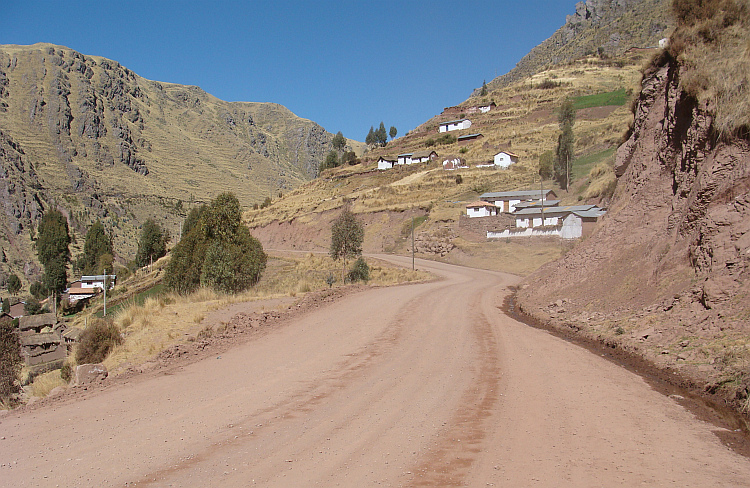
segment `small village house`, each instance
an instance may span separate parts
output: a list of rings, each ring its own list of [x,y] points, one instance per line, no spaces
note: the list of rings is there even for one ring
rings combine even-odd
[[[56,329],[57,321],[55,314],[49,313],[36,315],[24,316],[19,319],[20,342],[24,359],[28,366],[36,366],[64,360],[67,355],[67,349],[63,344],[61,333]]]
[[[490,102],[489,104],[481,105],[478,108],[481,113],[486,113],[490,111],[496,107],[496,103],[494,102]]]
[[[467,119],[460,119],[458,120],[454,120],[441,123],[439,127],[439,133],[454,131],[455,130],[462,130],[467,129],[471,127],[471,121]]]
[[[110,274],[105,275],[92,275],[82,276],[80,282],[80,288],[97,288],[103,291],[105,279],[107,283],[107,289],[112,289],[116,282],[116,275]]]
[[[508,168],[512,164],[516,164],[519,159],[517,155],[508,151],[501,151],[494,155],[493,161],[495,166],[503,169]]]
[[[475,140],[477,140],[483,137],[484,136],[480,133],[477,133],[473,134],[464,135],[457,137],[457,143],[460,145],[464,145]]]
[[[443,164],[443,169],[449,171],[468,168],[468,166],[463,159],[456,156],[450,156],[442,162],[442,166]]]
[[[378,169],[383,170],[392,169],[395,164],[398,164],[398,159],[391,156],[381,156],[378,160]]]
[[[498,212],[513,213],[517,204],[524,202],[540,201],[546,203],[546,201],[557,197],[553,190],[519,190],[521,191],[497,192],[490,192],[480,195],[480,200],[494,203],[498,209]]]
[[[412,153],[405,153],[397,156],[397,163],[395,164],[403,165],[407,165],[412,164]]]
[[[494,204],[484,201],[477,201],[466,205],[467,216],[471,218],[484,217],[497,215],[497,208]]]
[[[417,163],[422,163],[434,160],[438,158],[438,154],[433,150],[429,151],[423,151],[414,153],[411,157],[412,163],[416,164]]]
[[[556,206],[542,207],[537,205],[518,210],[514,213],[517,228],[533,228],[549,226],[561,226],[560,236],[565,239],[574,239],[590,233],[598,219],[605,214],[604,210],[599,208],[595,205],[563,206]]]

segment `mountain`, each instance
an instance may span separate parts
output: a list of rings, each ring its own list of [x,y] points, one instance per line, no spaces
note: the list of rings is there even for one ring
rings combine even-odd
[[[565,24],[561,27],[549,38],[534,48],[518,62],[512,70],[488,83],[489,88],[505,86],[511,82],[527,77],[554,66],[595,54],[605,57],[620,56],[633,47],[656,47],[660,39],[668,37],[674,27],[674,22],[669,10],[670,0],[588,0],[577,3],[575,13],[567,16]]]
[[[668,46],[644,70],[642,86],[635,103],[632,127],[625,142],[617,150],[616,162],[617,186],[607,215],[596,231],[559,260],[541,268],[525,282],[517,297],[523,310],[541,320],[643,356],[657,366],[672,368],[703,391],[718,394],[716,400],[725,401],[746,413],[750,408],[750,351],[748,338],[750,319],[750,121],[746,103],[750,96],[748,46],[750,42],[750,12],[745,1],[706,1],[699,6],[688,0],[675,3],[675,13],[680,22]]]
[[[119,255],[131,257],[138,226],[151,216],[175,233],[190,204],[208,200],[222,191],[233,191],[246,207],[289,190],[316,176],[320,162],[330,149],[332,136],[316,123],[298,117],[280,104],[221,101],[197,87],[146,80],[118,63],[101,57],[84,55],[66,47],[38,44],[30,46],[0,45],[0,190],[3,196],[3,212],[0,217],[6,258],[22,263],[29,261],[29,234],[44,209],[56,206],[68,215],[72,228],[80,234],[98,218],[114,236]]]

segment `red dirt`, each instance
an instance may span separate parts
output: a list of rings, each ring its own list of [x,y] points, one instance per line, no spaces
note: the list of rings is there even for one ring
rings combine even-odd
[[[750,462],[721,445],[714,426],[698,420],[675,401],[656,392],[637,375],[575,345],[511,319],[500,310],[516,278],[500,273],[420,261],[418,265],[444,277],[441,281],[404,286],[355,290],[328,302],[313,301],[288,318],[270,319],[262,333],[242,335],[248,324],[241,316],[229,322],[237,341],[218,352],[209,344],[200,360],[179,359],[168,368],[115,382],[110,386],[0,417],[0,483],[4,486],[360,486],[379,484],[390,486],[749,486]],[[388,258],[405,265],[409,258]]]

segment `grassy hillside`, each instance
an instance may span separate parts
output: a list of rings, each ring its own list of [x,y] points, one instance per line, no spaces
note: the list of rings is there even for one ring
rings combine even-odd
[[[205,201],[223,191],[233,191],[246,207],[288,191],[316,176],[319,164],[330,147],[332,135],[313,122],[298,117],[281,105],[265,103],[224,102],[196,87],[146,80],[115,61],[86,55],[61,46],[38,44],[32,46],[0,45],[0,130],[5,147],[0,155],[3,173],[9,174],[10,190],[4,194],[10,201],[1,218],[7,240],[2,246],[13,262],[27,262],[32,259],[23,249],[42,210],[53,205],[68,215],[72,229],[80,235],[98,217],[115,238],[116,253],[127,259],[134,254],[134,239],[142,222],[150,216],[177,235],[180,222],[192,204]]]
[[[553,66],[573,61],[589,55],[597,55],[604,58],[620,57],[629,49],[635,47],[645,48],[657,46],[660,39],[668,37],[674,28],[674,20],[670,13],[671,0],[620,0],[616,2],[609,0],[585,0],[576,4],[575,9],[567,18],[565,24],[551,36],[524,56],[511,71],[492,80],[488,85],[492,87],[500,87],[538,73]]]
[[[591,191],[599,183],[588,180],[591,169],[597,166],[596,179],[614,180],[612,155],[633,117],[629,107],[630,94],[637,90],[641,67],[650,54],[640,53],[606,61],[591,57],[548,70],[505,87],[493,89],[484,97],[472,97],[456,107],[451,107],[404,136],[393,141],[384,148],[373,148],[362,156],[362,164],[326,170],[322,175],[277,199],[267,209],[248,211],[244,218],[266,244],[272,246],[326,249],[328,240],[327,224],[342,205],[349,205],[367,223],[365,245],[368,251],[405,251],[411,247],[402,230],[413,216],[424,217],[416,235],[433,242],[448,240],[455,250],[442,258],[479,265],[471,256],[483,256],[491,262],[493,254],[485,252],[483,245],[494,246],[494,256],[498,255],[499,247],[508,246],[509,259],[502,263],[489,263],[491,267],[525,274],[562,252],[559,242],[550,243],[543,253],[545,257],[528,266],[514,261],[513,256],[531,255],[523,245],[504,243],[485,243],[482,235],[466,235],[459,225],[460,215],[465,213],[465,206],[483,192],[539,188],[539,157],[545,152],[554,149],[559,131],[556,111],[565,98],[572,97],[580,107],[575,126],[577,159],[573,167],[575,183],[570,192],[564,192],[547,180],[544,187],[552,186],[565,202],[572,203],[588,197],[605,203],[611,192]],[[436,161],[380,171],[376,169],[379,156],[421,151],[434,149],[440,155]],[[458,135],[480,133],[484,136],[465,145],[457,143],[441,144],[438,129],[441,122],[464,117],[473,121],[469,129],[449,133]],[[509,150],[519,156],[519,162],[506,170],[475,167],[491,160],[499,150]],[[468,170],[444,171],[441,163],[448,156],[460,156],[471,166]],[[494,101],[497,106],[485,115],[476,111],[475,107]]]

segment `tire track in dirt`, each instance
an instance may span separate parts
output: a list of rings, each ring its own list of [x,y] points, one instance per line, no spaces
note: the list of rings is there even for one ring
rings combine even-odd
[[[437,448],[413,470],[414,474],[408,482],[408,486],[450,487],[464,486],[464,480],[481,450],[484,439],[492,429],[488,425],[491,421],[498,398],[498,386],[501,376],[498,359],[499,353],[498,343],[490,323],[484,315],[481,305],[482,297],[476,297],[471,304],[471,317],[472,331],[477,344],[478,373],[473,383],[468,385],[460,402],[463,406],[450,421],[441,438]]]

